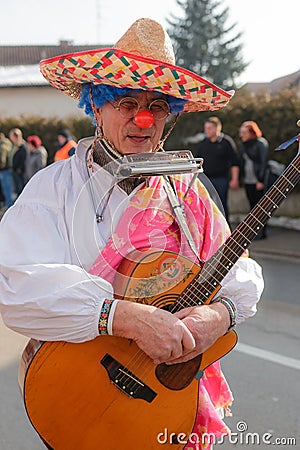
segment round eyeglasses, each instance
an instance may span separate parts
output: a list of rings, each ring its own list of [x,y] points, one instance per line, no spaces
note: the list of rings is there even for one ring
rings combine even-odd
[[[136,116],[138,112],[142,109],[148,109],[153,115],[156,120],[161,120],[165,119],[169,116],[170,112],[169,104],[165,100],[161,99],[156,99],[151,102],[147,107],[141,107],[138,101],[133,97],[126,97],[119,100],[116,104],[111,102],[111,104],[115,109],[119,111],[122,117],[126,119],[130,119]]]

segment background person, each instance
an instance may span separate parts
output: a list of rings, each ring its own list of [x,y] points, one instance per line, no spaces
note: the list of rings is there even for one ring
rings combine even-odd
[[[13,145],[12,153],[13,155],[12,159],[13,177],[14,182],[15,186],[16,195],[19,196],[24,188],[26,182],[25,177],[26,161],[28,153],[28,149],[27,147],[21,130],[17,128],[14,128],[9,131],[9,138]]]
[[[257,123],[253,121],[244,121],[240,127],[239,134],[241,141],[240,147],[242,175],[243,175],[245,191],[251,209],[257,204],[264,194],[267,182],[268,170],[268,150],[269,146],[267,140],[262,137],[262,132]],[[257,237],[257,239],[263,239],[267,237],[266,225],[261,231]]]
[[[57,161],[66,159],[74,155],[76,149],[77,143],[73,140],[69,131],[67,130],[62,130],[58,133],[57,138],[59,147],[55,154],[54,159],[55,163]]]
[[[6,137],[4,133],[0,132],[0,183],[2,192],[4,199],[5,207],[8,208],[13,205],[14,199],[14,186],[11,167],[12,163],[12,154],[13,146],[11,141]]]
[[[235,190],[239,188],[239,159],[236,145],[232,138],[222,132],[222,123],[218,117],[212,116],[205,120],[204,127],[204,138],[197,144],[195,155],[204,159],[203,165],[204,173],[212,183],[218,194],[222,203],[226,219],[229,223],[228,198],[228,189],[230,188]]]
[[[158,23],[149,19],[140,19],[131,26],[114,48],[94,50],[92,59],[90,51],[73,54],[62,63],[61,57],[41,62],[41,70],[51,84],[80,101],[79,105],[96,121],[97,135],[80,141],[73,157],[48,166],[31,179],[21,195],[0,224],[0,265],[2,272],[0,283],[0,307],[4,322],[17,332],[45,341],[85,342],[106,334],[133,340],[155,363],[188,361],[204,351],[233,326],[254,314],[263,286],[261,268],[250,258],[240,258],[223,281],[220,293],[213,304],[184,308],[176,314],[144,303],[116,300],[113,285],[114,277],[121,261],[133,250],[154,246],[196,259],[180,228],[166,192],[166,187],[171,186],[184,201],[185,212],[199,258],[206,260],[217,250],[230,233],[226,221],[198,179],[187,193],[192,174],[172,177],[171,185],[161,176],[152,176],[148,180],[131,178],[119,181],[113,173],[123,155],[152,153],[162,150],[165,138],[163,132],[167,117],[186,111],[200,111],[209,104],[213,110],[226,106],[231,94],[176,66],[170,38]],[[227,407],[233,398],[217,361],[207,368],[199,386],[199,413],[196,419],[195,432],[227,433],[228,429],[220,417],[219,410]],[[184,93],[181,86],[183,73],[196,88]],[[121,76],[116,68],[120,63],[123,67]],[[96,70],[89,70],[96,59]],[[135,77],[130,71],[134,61]],[[150,69],[149,81],[144,75]],[[160,77],[152,77],[159,69]]]
[[[47,166],[48,153],[46,149],[42,144],[40,137],[36,135],[32,135],[27,137],[27,143],[29,151],[28,156],[26,160],[26,167],[25,169],[26,177],[27,182],[35,173],[43,168]]]

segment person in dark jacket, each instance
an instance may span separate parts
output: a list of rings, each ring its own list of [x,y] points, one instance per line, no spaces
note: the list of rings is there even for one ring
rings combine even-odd
[[[241,140],[240,148],[241,160],[241,167],[244,180],[244,186],[248,201],[251,209],[257,204],[264,194],[267,180],[268,160],[268,150],[269,146],[267,140],[262,137],[262,132],[256,122],[252,121],[247,121],[242,123],[239,131],[239,135]],[[265,226],[257,238],[266,238],[266,228]]]
[[[22,132],[19,128],[15,128],[10,130],[9,134],[9,138],[13,145],[13,154],[12,163],[13,173],[13,177],[15,184],[15,188],[17,196],[19,196],[23,189],[26,181],[25,178],[26,162],[28,150],[24,141]]]
[[[203,139],[196,145],[196,156],[204,159],[203,166],[205,175],[208,177],[216,190],[224,209],[224,215],[229,223],[228,198],[228,192],[229,188],[235,190],[239,188],[239,162],[237,148],[235,143],[231,137],[222,132],[222,123],[218,117],[212,116],[205,120],[204,127],[204,132]]]
[[[1,191],[4,198],[5,207],[8,208],[13,205],[14,199],[14,188],[11,167],[11,160],[12,144],[10,140],[6,137],[4,133],[0,132],[0,181]]]

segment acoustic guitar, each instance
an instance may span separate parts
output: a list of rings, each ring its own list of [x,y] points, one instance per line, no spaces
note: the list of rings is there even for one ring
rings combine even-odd
[[[131,340],[110,336],[102,336],[86,343],[46,342],[42,343],[32,339],[24,350],[19,370],[19,382],[28,416],[34,428],[48,447],[57,450],[100,450],[183,449],[192,433],[198,406],[198,384],[205,368],[229,352],[238,341],[235,331],[231,331],[216,341],[214,345],[202,354],[187,362],[169,366],[165,364],[156,365]],[[171,252],[158,250],[143,250],[122,261],[114,285],[116,292],[123,292],[123,300],[141,302],[174,312],[184,307],[210,303],[220,288],[221,281],[300,179],[300,156],[299,153],[260,201],[237,227],[228,239],[210,259],[200,266],[183,257]]]

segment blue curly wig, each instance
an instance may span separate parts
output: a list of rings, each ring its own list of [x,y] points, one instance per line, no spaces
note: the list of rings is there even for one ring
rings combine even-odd
[[[125,95],[130,92],[139,93],[144,91],[141,89],[137,90],[128,88],[118,88],[113,86],[102,84],[98,84],[96,85],[92,84],[92,91],[93,99],[94,103],[97,108],[101,108],[103,104],[109,101],[114,101],[116,97]],[[91,83],[85,83],[82,88],[78,105],[80,108],[84,109],[85,113],[93,118],[94,118],[94,114],[91,102],[90,93],[90,89]],[[174,97],[175,96],[166,95],[166,101],[168,102],[171,114],[176,114],[182,112],[185,104],[187,101],[185,100]]]

